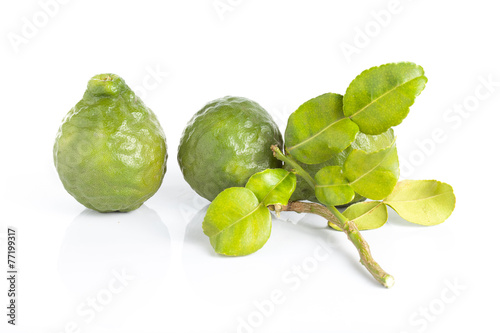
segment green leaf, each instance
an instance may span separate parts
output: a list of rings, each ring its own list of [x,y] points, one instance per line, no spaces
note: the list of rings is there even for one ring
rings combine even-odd
[[[364,151],[355,149],[350,153],[345,162],[343,170],[345,176],[349,181],[355,192],[365,197],[375,200],[380,200],[386,198],[393,190],[399,178],[399,165],[395,140],[389,147],[375,152],[368,153]]]
[[[427,80],[421,67],[415,64],[407,62],[391,63],[377,67],[373,67],[364,71],[353,80],[347,89],[344,98],[344,114],[352,120],[358,125],[361,132],[369,134],[379,134],[385,131],[391,127],[400,124],[409,112],[409,107],[413,104],[415,99],[425,87]]]
[[[232,256],[240,256],[250,254],[260,249],[267,241],[271,232],[271,215],[268,209],[260,203],[258,199],[252,191],[246,188],[240,187],[233,187],[225,190],[218,195],[210,205],[203,222],[203,231],[210,239],[210,243],[217,253]]]
[[[306,164],[297,162],[303,169],[311,175],[315,175],[319,170],[326,166],[335,165],[343,166],[347,157],[353,149],[362,150],[366,152],[373,152],[388,147],[394,140],[394,131],[391,129],[379,135],[370,135],[359,132],[358,133],[355,140],[345,150],[338,154],[333,155],[331,159],[319,164]],[[316,202],[319,202],[315,195],[315,190],[301,177],[297,177],[297,184],[296,189],[290,200],[292,201],[305,200]],[[357,202],[364,198],[357,194],[353,200]],[[284,164],[286,169],[293,169],[288,164]]]
[[[410,222],[427,226],[439,224],[443,222],[450,216],[454,209],[456,199],[451,186],[445,183],[434,180],[406,180],[398,182],[394,190],[383,202],[390,206],[403,218]]]
[[[342,167],[338,166],[327,166],[318,171],[315,176],[316,185],[315,188],[315,194],[317,199],[322,203],[328,206],[334,206],[346,204],[353,200],[355,195],[354,191],[347,180],[342,173]]]
[[[251,190],[256,196],[261,203],[265,206],[278,204],[287,205],[291,196],[295,190],[296,184],[296,175],[283,169],[268,169],[261,172],[254,174],[248,181],[245,187]]]
[[[299,161],[308,164],[315,164],[324,162],[331,158],[335,153],[339,153],[349,146],[355,138],[358,131],[358,126],[348,118],[345,118],[342,109],[342,96],[334,93],[327,93],[312,99],[304,103],[289,117],[287,127],[285,133],[285,144],[287,152]]]
[[[220,193],[210,205],[203,222],[204,233],[210,238],[210,243],[217,253],[233,256],[238,256],[250,254],[261,248],[267,241],[271,232],[271,215],[266,206],[276,204],[287,205],[290,197],[295,190],[296,182],[296,175],[283,169],[268,169],[251,176],[245,187],[235,187],[227,189]]]
[[[387,207],[383,202],[377,201],[372,201],[368,202],[357,203],[350,206],[343,212],[343,215],[355,223],[359,230],[369,230],[378,228],[384,225],[388,218]],[[340,231],[340,229],[333,224],[331,222],[330,226],[335,229]]]
[[[385,132],[381,134],[377,135],[372,135],[366,134],[359,132],[355,140],[348,149],[343,152],[349,151],[350,152],[349,148],[354,149],[362,150],[368,153],[376,152],[377,151],[388,147],[392,144],[395,139],[394,130],[391,128]]]

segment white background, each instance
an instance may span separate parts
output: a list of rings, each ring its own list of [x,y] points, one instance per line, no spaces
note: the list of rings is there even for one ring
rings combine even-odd
[[[461,332],[498,330],[498,244],[499,225],[496,189],[499,185],[497,153],[500,93],[499,44],[500,19],[493,0],[460,1],[307,1],[221,0],[227,11],[217,12],[214,0],[194,1],[68,1],[2,1],[0,8],[1,36],[0,86],[1,96],[1,207],[0,232],[5,233],[8,225],[18,228],[18,327],[6,326],[7,284],[0,272],[0,332],[237,332]],[[283,131],[287,116],[308,99],[327,92],[343,93],[352,79],[366,68],[394,61],[412,61],[424,67],[429,82],[405,121],[396,130],[403,177],[415,179],[436,179],[452,184],[458,200],[455,212],[445,223],[434,227],[414,226],[391,213],[388,223],[381,229],[363,232],[377,261],[397,279],[394,288],[387,290],[379,286],[359,263],[356,251],[343,234],[326,229],[324,220],[311,216],[287,215],[275,221],[271,238],[261,251],[244,258],[216,257],[200,227],[208,202],[195,194],[183,180],[176,159],[178,142],[186,121],[208,101],[227,95],[250,97],[271,112]],[[62,118],[83,94],[90,76],[108,72],[120,74],[159,117],[166,133],[169,147],[168,171],[160,191],[140,209],[128,214],[98,214],[85,209],[63,190],[52,162],[52,144]],[[0,252],[1,270],[5,272],[6,243],[3,235]],[[342,50],[348,43],[357,52],[347,56]],[[122,284],[115,278],[122,273],[129,277]]]

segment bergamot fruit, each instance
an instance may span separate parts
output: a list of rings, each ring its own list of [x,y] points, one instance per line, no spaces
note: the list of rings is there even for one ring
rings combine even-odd
[[[78,201],[85,206],[100,212],[120,211],[124,212],[137,209],[159,189],[166,171],[167,149],[164,133],[155,115],[134,93],[119,76],[112,74],[101,74],[93,77],[89,82],[84,96],[70,111],[64,119],[57,135],[54,147],[54,162],[60,178],[66,190]]]
[[[178,153],[178,161],[184,177],[191,187],[201,196],[211,201],[222,191],[230,187],[244,186],[249,178],[254,174],[269,168],[280,168],[283,164],[273,156],[270,145],[277,145],[281,148],[283,144],[282,136],[277,126],[268,112],[255,102],[245,98],[228,96],[210,102],[194,115],[187,125],[181,137]]]

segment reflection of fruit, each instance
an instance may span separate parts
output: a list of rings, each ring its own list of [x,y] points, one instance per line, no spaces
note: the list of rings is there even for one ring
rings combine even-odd
[[[117,211],[130,211],[139,207],[159,189],[165,173],[167,158],[165,136],[157,118],[131,90],[120,76],[112,74],[95,75],[89,82],[87,89],[82,99],[70,111],[65,118],[59,130],[54,147],[54,162],[60,178],[67,191],[86,207],[102,212]]]
[[[354,142],[350,146],[340,153],[335,155],[329,160],[319,164],[309,165],[298,162],[302,167],[306,171],[313,177],[322,168],[326,166],[333,166],[331,165],[343,166],[344,162],[349,154],[354,149],[363,150],[367,152],[373,152],[387,147],[394,141],[394,134],[392,129],[389,129],[388,131],[379,135],[368,135],[360,132],[358,133]],[[301,177],[297,177],[297,184],[296,189],[290,200],[292,201],[303,200],[307,200],[315,202],[318,202],[313,190]],[[349,203],[353,203],[365,200],[365,198],[356,193],[355,198]]]
[[[274,158],[270,146],[276,144],[281,147],[282,143],[281,133],[269,114],[257,103],[242,97],[232,97],[228,96],[210,102],[193,116],[184,131],[180,141],[178,153],[178,161],[185,179],[198,194],[211,201],[226,188],[245,185],[250,176],[257,172],[270,168],[281,168],[281,162]]]
[[[110,280],[117,273],[124,277],[134,276],[144,284],[133,292],[139,293],[153,291],[163,284],[170,267],[171,240],[167,226],[156,212],[145,203],[138,209],[126,214],[118,213],[110,213],[104,214],[88,209],[83,209],[68,226],[63,237],[58,260],[58,274],[62,282],[75,297],[83,299],[104,287],[103,283]],[[137,312],[138,308],[129,303],[129,309]],[[124,313],[122,308],[120,314]]]

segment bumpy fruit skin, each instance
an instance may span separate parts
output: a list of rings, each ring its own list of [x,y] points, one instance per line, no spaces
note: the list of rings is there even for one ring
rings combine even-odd
[[[313,177],[322,168],[326,166],[343,166],[344,163],[347,157],[353,149],[363,150],[367,152],[374,152],[384,148],[390,145],[394,139],[394,134],[392,128],[387,131],[379,135],[369,135],[359,132],[356,137],[355,141],[343,151],[335,155],[329,160],[319,164],[306,164],[298,162],[300,166]],[[291,197],[290,201],[307,200],[314,202],[318,202],[313,189],[300,177],[297,177],[297,183],[295,191]],[[367,199],[356,193],[354,198],[348,205]]]
[[[283,164],[274,157],[270,147],[275,144],[282,148],[283,140],[280,131],[268,112],[255,102],[245,98],[228,96],[210,102],[193,116],[184,131],[181,138],[178,153],[178,162],[185,179],[194,190],[201,196],[211,201],[221,192],[229,187],[244,186],[249,178],[254,174],[269,168],[280,168]]]
[[[64,187],[75,199],[88,208],[101,212],[121,211],[125,212],[137,209],[159,189],[166,171],[167,149],[165,135],[154,113],[134,94],[121,77],[113,74],[95,75],[89,82],[87,89],[82,99],[72,108],[63,121],[56,138],[53,152],[55,165]]]

